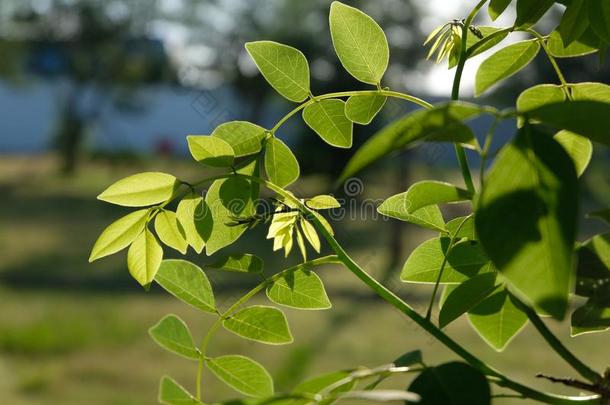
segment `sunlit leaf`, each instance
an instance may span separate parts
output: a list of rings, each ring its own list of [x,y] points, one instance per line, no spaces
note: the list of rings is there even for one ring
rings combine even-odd
[[[155,277],[155,281],[163,287],[167,291],[184,302],[200,310],[214,313],[216,310],[215,301],[211,285],[207,277],[201,268],[194,264],[184,260],[173,260],[163,260]]]
[[[110,186],[96,198],[103,201],[118,205],[134,207],[147,206],[163,202],[169,199],[173,194],[179,183],[175,177],[168,174],[157,172],[144,172],[127,177],[116,182]]]
[[[308,62],[306,58],[301,51],[292,47],[275,42],[269,41],[259,41],[255,42],[250,42],[245,44],[246,49],[265,78],[278,93],[290,100],[296,102],[302,102],[309,96],[310,88],[310,78]]]
[[[321,280],[318,275],[305,269],[300,269],[286,273],[281,277],[276,279],[267,287],[266,292],[269,299],[278,304],[300,309],[329,309],[331,305]]]
[[[195,345],[190,332],[185,322],[175,315],[171,314],[161,319],[158,323],[149,329],[149,334],[160,346],[169,351],[187,358],[196,360],[199,359],[199,353]]]
[[[424,207],[432,205],[445,203],[466,201],[472,198],[472,194],[449,183],[437,181],[420,181],[412,185],[404,194],[404,199],[408,213],[412,214],[416,211]]]
[[[175,249],[181,253],[185,254],[189,245],[186,240],[186,234],[182,226],[178,221],[175,213],[167,210],[163,210],[156,215],[155,220],[155,230],[160,240],[166,245]]]
[[[183,198],[178,205],[176,211],[176,217],[181,226],[184,231],[186,241],[197,253],[201,253],[204,247],[206,242],[209,238],[212,230],[213,220],[211,212],[207,204],[201,196],[191,193]]]
[[[150,209],[143,209],[131,213],[118,219],[107,227],[98,238],[93,247],[88,262],[92,262],[98,259],[115,253],[129,246],[143,231],[149,215]]]
[[[262,259],[252,254],[234,254],[225,257],[219,261],[206,266],[226,271],[249,273],[262,273],[264,264]]]
[[[491,0],[488,9],[489,14],[492,19],[492,20],[496,20],[506,9],[508,7],[512,0]]]
[[[360,10],[346,5],[335,0],[331,5],[329,21],[332,40],[335,50],[342,64],[349,73],[357,79],[365,83],[378,84],[386,71],[389,59],[389,48],[384,32],[374,20]]]
[[[206,360],[206,365],[215,376],[232,388],[241,393],[248,396],[262,398],[272,396],[274,392],[273,381],[266,369],[259,363],[251,359],[244,356],[234,355],[226,355]]]
[[[164,376],[161,380],[159,390],[159,402],[165,405],[201,405],[201,402],[194,397],[183,387],[170,377]]]
[[[460,316],[470,310],[490,295],[498,288],[496,284],[496,272],[480,274],[469,279],[460,284],[454,289],[448,295],[444,301],[439,316],[439,326],[442,328],[452,322]]]
[[[521,28],[527,28],[533,25],[540,20],[543,16],[554,4],[554,0],[517,0],[517,17],[514,25]]]
[[[368,125],[383,107],[386,101],[387,97],[376,94],[371,95],[358,95],[349,97],[345,105],[345,113],[348,119],[356,123],[364,125]]]
[[[448,233],[450,237],[454,237],[457,241],[462,238],[466,238],[470,240],[476,240],[475,234],[474,217],[470,216],[471,217],[458,217],[451,220],[446,224],[446,228]]]
[[[162,248],[154,235],[147,229],[134,240],[128,251],[127,260],[128,269],[131,275],[143,286],[150,284],[153,280],[158,270],[162,260],[163,254]]]
[[[299,164],[296,158],[290,149],[279,138],[273,137],[267,140],[265,148],[265,169],[267,176],[271,182],[281,187],[286,187],[298,179],[300,171]]]
[[[268,344],[287,344],[292,342],[293,340],[287,321],[283,312],[277,308],[266,306],[250,306],[239,311],[223,321],[223,326],[228,330],[244,338]]]
[[[576,170],[579,177],[584,173],[590,162],[593,154],[593,146],[590,140],[577,134],[564,130],[562,130],[555,135],[554,138],[559,144],[561,144],[572,159],[575,165]]]
[[[445,223],[438,205],[431,205],[420,209],[411,213],[408,212],[405,193],[401,193],[385,200],[377,209],[380,214],[404,221],[406,221],[423,227],[442,232],[445,232]]]
[[[566,45],[561,35],[558,31],[553,31],[550,36],[547,42],[547,47],[552,56],[559,58],[563,58],[578,57],[597,52],[601,45],[599,38],[595,35],[591,29],[589,28],[577,39],[568,45]]]
[[[240,157],[258,153],[262,148],[262,143],[266,136],[266,130],[258,125],[245,121],[230,121],[222,124],[215,128],[211,136],[220,138],[229,144],[232,148],[236,157]]]
[[[187,138],[188,146],[192,156],[197,161],[203,164],[214,167],[228,167],[232,165],[234,161],[234,151],[230,144],[218,137],[199,135],[189,135]]]
[[[343,148],[351,148],[353,140],[353,123],[345,116],[345,102],[338,99],[325,99],[313,103],[307,106],[303,111],[303,118],[307,125],[313,130],[326,142],[332,146]]]
[[[328,195],[318,195],[306,200],[306,205],[310,208],[317,210],[340,208],[341,204],[332,196]]]

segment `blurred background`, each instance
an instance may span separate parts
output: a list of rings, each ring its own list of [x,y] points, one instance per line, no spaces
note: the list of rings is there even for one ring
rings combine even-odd
[[[0,9],[0,404],[155,404],[159,376],[168,373],[190,389],[194,386],[195,366],[162,351],[150,341],[145,330],[167,312],[176,313],[186,319],[199,339],[212,319],[192,311],[155,287],[147,294],[127,274],[124,253],[88,265],[90,248],[103,228],[126,211],[94,199],[111,181],[142,170],[168,171],[188,181],[203,177],[206,170],[189,159],[185,135],[209,133],[221,122],[240,119],[270,127],[294,106],[275,94],[259,74],[243,48],[244,42],[263,39],[275,40],[302,49],[311,64],[313,94],[363,88],[344,72],[332,50],[327,21],[330,0],[1,0]],[[379,302],[347,272],[333,267],[321,271],[335,307],[322,313],[287,311],[295,337],[294,345],[269,348],[224,335],[212,347],[216,352],[249,354],[270,368],[279,390],[288,390],[301,380],[320,371],[385,364],[408,350],[422,349],[429,364],[456,358],[384,303]],[[460,183],[451,145],[425,145],[398,155],[366,171],[347,188],[332,189],[333,180],[353,152],[329,148],[295,116],[278,135],[294,149],[304,177],[293,189],[301,196],[330,192],[349,201],[377,201],[405,189],[414,181],[432,178]],[[447,100],[454,72],[425,60],[424,39],[433,28],[455,18],[464,18],[473,0],[380,0],[349,2],[375,18],[386,31],[391,47],[391,63],[383,85],[433,101]],[[335,225],[339,238],[364,266],[422,311],[429,289],[397,282],[397,273],[411,250],[419,243],[436,235],[400,222],[350,215]],[[538,370],[569,375],[570,370],[552,354],[529,326],[502,355],[494,352],[461,319],[447,329],[454,337],[489,362],[531,384],[549,389],[549,385],[533,378]],[[607,152],[597,149],[591,167],[582,179],[584,212],[610,205],[610,163]],[[511,106],[522,89],[537,83],[556,82],[550,65],[541,54],[529,68],[487,95],[485,101],[502,107]],[[549,322],[566,343],[597,368],[610,364],[607,333],[569,338],[569,324]],[[298,260],[296,251],[288,261],[271,253],[271,242],[264,239],[264,230],[256,228],[226,252],[247,250],[264,258],[269,272],[275,272]],[[610,63],[595,57],[559,61],[569,81],[610,81]],[[219,302],[227,304],[256,281],[210,273]],[[360,145],[380,127],[414,107],[391,101],[370,127],[355,127],[355,145]],[[207,376],[203,388],[212,400],[231,398],[235,395]],[[475,70],[483,55],[469,63],[463,82],[463,96],[471,97]],[[540,31],[548,34],[557,23],[561,9],[552,10],[541,23]],[[603,230],[602,224],[583,220],[582,238]],[[498,146],[512,136],[513,123],[505,123],[496,138]],[[512,10],[493,24],[508,27],[515,17]],[[489,122],[483,119],[471,123],[482,136]],[[445,212],[447,219],[464,212],[458,204]],[[193,261],[204,265],[209,258],[192,256]],[[476,24],[489,25],[486,14]],[[392,384],[406,386],[405,379]],[[479,162],[470,155],[474,168]]]

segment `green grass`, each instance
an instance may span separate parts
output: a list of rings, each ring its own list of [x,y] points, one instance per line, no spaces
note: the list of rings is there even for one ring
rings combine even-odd
[[[95,201],[95,195],[114,179],[137,171],[150,169],[149,165],[115,168],[100,164],[87,164],[76,178],[66,180],[53,175],[52,162],[42,157],[35,161],[4,157],[0,165],[0,189],[3,193],[3,204],[0,213],[0,303],[0,404],[155,404],[158,381],[163,374],[169,374],[190,389],[194,388],[195,364],[162,351],[148,338],[147,329],[167,313],[174,313],[184,318],[191,326],[196,339],[200,339],[213,318],[185,306],[156,287],[149,294],[139,289],[126,272],[123,255],[87,264],[89,249],[104,226],[125,211]],[[408,350],[421,349],[428,364],[454,360],[455,356],[392,308],[377,300],[345,270],[338,267],[326,267],[319,272],[328,286],[333,308],[324,312],[286,310],[296,342],[288,346],[268,346],[247,342],[222,331],[211,345],[212,354],[240,353],[254,357],[268,367],[281,390],[290,389],[299,380],[316,373],[344,368],[385,364]],[[495,353],[476,335],[463,318],[448,327],[451,336],[493,365],[520,380],[544,389],[566,393],[571,391],[534,378],[537,371],[564,377],[575,375],[545,344],[529,325],[502,354]],[[389,222],[362,223],[347,221],[337,229],[338,236],[366,269],[378,275],[387,267]],[[548,321],[551,326],[578,355],[600,370],[610,363],[607,334],[592,334],[570,339],[568,324]],[[282,257],[271,255],[270,241],[264,241],[264,230],[258,229],[241,241],[240,246],[265,257],[267,271],[273,272],[287,266]],[[218,301],[224,306],[255,281],[238,276],[223,279],[216,273],[211,273]],[[393,279],[390,286],[420,310],[424,310],[424,297],[428,289],[401,283]],[[237,397],[206,373],[203,386],[207,396],[213,400]],[[197,167],[177,162],[160,162],[155,168],[179,173],[188,179],[198,178]],[[403,257],[420,241],[433,235],[405,225]],[[314,193],[325,185],[324,179],[306,179],[297,186],[298,193]],[[366,191],[368,197],[377,198],[392,193],[387,184],[374,183]],[[388,382],[393,388],[408,385],[408,377]],[[497,400],[499,404],[524,403],[516,400]],[[194,256],[193,260],[200,263],[210,259]]]

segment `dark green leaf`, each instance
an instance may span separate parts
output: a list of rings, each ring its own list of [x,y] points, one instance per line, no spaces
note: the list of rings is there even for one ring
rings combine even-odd
[[[587,217],[600,219],[608,224],[610,224],[610,208],[602,210],[601,210],[594,212],[588,214]]]
[[[396,367],[408,367],[412,366],[416,364],[423,364],[422,352],[419,350],[414,350],[416,351],[411,351],[404,354],[399,357],[392,362]]]
[[[480,274],[469,279],[458,285],[446,298],[443,303],[439,316],[439,326],[443,328],[463,314],[470,310],[490,295],[498,288],[496,284],[496,272]]]
[[[199,360],[199,352],[196,348],[190,332],[186,324],[180,318],[172,314],[164,317],[155,325],[149,329],[150,336],[163,348],[174,353],[190,359]]]
[[[577,250],[578,260],[576,287],[576,294],[582,296],[587,297],[600,304],[610,306],[610,234],[605,234],[595,236],[579,246]]]
[[[588,0],[571,0],[570,4],[568,5],[558,28],[558,32],[560,33],[563,43],[569,46],[573,42],[582,36],[589,26],[588,9]]]
[[[496,20],[506,9],[508,7],[512,0],[491,0],[488,9],[489,14],[492,19],[492,20]]]
[[[543,16],[554,4],[554,0],[517,0],[517,17],[514,25],[521,28],[527,28],[533,25],[540,20]]]
[[[465,363],[455,362],[449,362],[436,367],[427,367],[411,384],[407,390],[417,393],[421,396],[421,401],[416,403],[423,405],[456,404],[481,405],[491,405],[491,395],[490,388],[485,375],[476,369]]]
[[[555,134],[554,138],[566,151],[572,159],[579,177],[584,173],[590,162],[593,154],[593,146],[590,140],[577,134],[564,130],[563,130]]]
[[[610,3],[606,0],[588,0],[589,12],[589,19],[591,26],[596,34],[607,44],[610,44]]]
[[[575,239],[578,205],[578,183],[573,163],[562,147],[550,137],[528,126],[521,130],[515,141],[502,149],[487,177],[486,186],[481,195],[475,219],[477,234],[485,250],[496,266],[512,284],[541,309],[557,318],[562,318],[566,310],[569,288],[573,270],[572,251]]]
[[[159,269],[155,277],[155,281],[163,287],[167,291],[179,299],[188,304],[203,311],[214,313],[216,310],[214,297],[211,284],[202,269],[194,264],[184,260],[164,260],[161,264]]]
[[[571,318],[571,333],[573,337],[581,334],[595,332],[601,332],[610,329],[610,305],[602,306],[591,300],[574,311]]]

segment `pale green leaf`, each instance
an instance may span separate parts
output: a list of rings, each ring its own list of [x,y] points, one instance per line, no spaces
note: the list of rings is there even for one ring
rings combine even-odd
[[[226,355],[206,360],[206,365],[212,373],[222,381],[232,388],[241,393],[248,396],[262,398],[268,397],[274,395],[273,381],[266,369],[259,363],[247,357],[236,355]]]
[[[441,267],[450,243],[449,237],[429,239],[417,247],[411,254],[404,265],[401,274],[401,280],[405,282],[434,283],[438,280]],[[494,268],[479,243],[472,241],[463,241],[455,244],[447,259],[439,283],[461,283],[478,274],[493,272]]]
[[[380,214],[411,223],[430,229],[442,232],[446,231],[443,217],[439,207],[436,205],[431,205],[420,209],[410,214],[407,209],[406,193],[401,193],[385,200],[377,209]]]
[[[199,352],[195,346],[192,336],[185,322],[175,315],[171,314],[161,319],[159,322],[149,329],[149,333],[153,340],[162,347],[169,351],[187,358],[195,360],[199,360]]]
[[[162,260],[163,255],[163,251],[161,246],[154,235],[147,229],[134,240],[128,251],[127,260],[128,269],[131,275],[143,286],[150,284],[153,280],[158,270]]]
[[[143,231],[149,215],[150,209],[143,209],[131,213],[118,219],[107,227],[98,238],[93,247],[89,259],[89,263],[98,259],[115,253],[129,246]]]
[[[177,180],[174,176],[168,174],[157,172],[144,172],[127,177],[116,182],[101,193],[97,198],[103,201],[118,205],[133,207],[147,206],[163,202],[170,198],[179,184]]]
[[[508,7],[512,0],[491,0],[489,5],[488,8],[488,12],[492,20],[496,20],[506,9]]]
[[[553,31],[550,36],[547,42],[547,47],[551,55],[557,58],[562,58],[579,57],[597,52],[601,46],[601,43],[599,39],[589,27],[579,38],[568,45],[565,44],[563,39],[558,31]]]
[[[474,216],[468,217],[458,217],[451,220],[446,224],[446,228],[449,236],[458,240],[464,238],[471,240],[476,240],[475,233],[475,229]]]
[[[290,149],[279,138],[273,137],[267,140],[265,148],[265,155],[264,160],[266,173],[269,180],[276,185],[283,188],[291,184],[298,179],[300,171],[299,164],[296,158]]]
[[[476,76],[475,95],[478,96],[495,84],[515,74],[528,65],[534,58],[540,50],[540,45],[537,41],[531,40],[517,42],[501,49],[485,60],[480,66],[477,72]]]
[[[383,107],[386,101],[387,97],[376,94],[370,95],[358,95],[349,97],[345,105],[345,114],[347,118],[356,123],[364,125],[368,125]]]
[[[315,227],[311,224],[305,219],[301,218],[299,222],[304,235],[307,240],[311,245],[315,251],[319,253],[321,248],[321,244]]]
[[[566,9],[557,30],[560,34],[564,44],[569,45],[582,36],[589,26],[588,9],[588,0],[571,0]]]
[[[197,253],[201,253],[204,247],[206,242],[209,238],[213,227],[213,220],[211,212],[208,206],[202,197],[192,193],[182,199],[178,205],[176,211],[176,217],[181,226],[184,231],[186,241]]]
[[[530,27],[540,20],[543,16],[554,4],[554,0],[517,0],[517,15],[515,23],[515,27],[526,28]]]
[[[574,165],[564,149],[549,136],[527,126],[519,132],[515,141],[502,149],[488,174],[485,187],[480,197],[475,219],[477,234],[486,251],[496,266],[512,284],[541,309],[557,318],[562,318],[565,313],[573,270],[572,252],[576,233],[578,183]]]
[[[519,111],[527,111],[548,104],[566,101],[566,95],[561,86],[550,84],[541,84],[529,88],[522,92],[517,99],[516,106]]]
[[[293,340],[287,321],[283,312],[277,308],[266,306],[253,306],[244,308],[223,321],[224,328],[244,338],[268,344],[287,344],[292,342]]]
[[[610,103],[610,85],[602,83],[592,82],[585,82],[572,84],[570,86],[571,93],[574,100],[586,100],[602,102],[606,103]]]
[[[182,301],[202,311],[214,313],[216,310],[215,301],[211,285],[207,277],[201,268],[194,264],[184,260],[172,260],[163,260],[155,277],[155,281],[163,287],[167,291]]]
[[[502,351],[508,344],[522,329],[527,323],[527,315],[518,309],[513,302],[509,294],[504,290],[493,294],[481,302],[468,313],[470,323],[480,336],[492,347],[498,351]]]
[[[444,301],[439,316],[439,326],[443,328],[463,314],[470,310],[490,295],[498,288],[496,284],[496,272],[480,274],[469,279],[458,285],[450,292]]]
[[[303,260],[305,263],[307,260],[307,249],[304,238],[301,231],[298,227],[294,228],[297,239],[297,243]]]
[[[269,83],[276,91],[289,100],[296,102],[302,102],[309,96],[310,90],[310,76],[308,63],[306,58],[301,51],[292,47],[275,42],[269,41],[258,41],[256,42],[250,42],[245,44],[246,49],[262,74]]]
[[[389,47],[384,32],[372,18],[359,10],[334,0],[331,5],[329,21],[332,40],[335,50],[344,68],[357,79],[365,83],[378,84],[386,71],[389,60]]]
[[[589,15],[588,15],[591,26],[596,34],[608,45],[610,42],[610,3],[606,0],[588,0],[589,11]]]
[[[306,200],[305,204],[310,208],[316,210],[328,209],[339,208],[342,206],[333,196],[329,195],[318,195]]]
[[[525,116],[539,121],[547,125],[561,129],[565,129],[586,137],[593,141],[610,146],[610,116],[610,103],[595,101],[572,101],[545,105],[525,112]]]
[[[325,100],[316,101],[305,108],[302,113],[304,121],[313,130],[327,143],[332,146],[343,148],[351,148],[353,140],[353,123],[345,116],[345,102],[338,99],[323,99]]]
[[[164,376],[161,380],[159,390],[159,396],[158,398],[159,402],[165,405],[201,405],[201,402],[194,397],[183,387],[170,377]]]
[[[229,143],[218,137],[202,135],[189,135],[187,138],[188,146],[192,156],[197,161],[208,166],[217,167],[229,167],[233,164],[235,155],[233,149]]]
[[[287,272],[275,280],[267,287],[266,292],[269,299],[278,304],[293,308],[317,310],[328,309],[331,305],[322,282],[318,275],[305,269],[297,269],[299,270]]]
[[[206,266],[213,268],[232,272],[255,273],[262,273],[264,264],[262,259],[252,254],[233,254],[225,257],[219,261]]]
[[[450,362],[434,367],[426,367],[413,381],[407,390],[419,394],[422,399],[417,404],[424,405],[456,404],[481,405],[491,405],[491,392],[489,384],[485,375],[475,368],[465,363],[457,362]]]
[[[476,149],[478,146],[472,130],[462,122],[477,117],[485,111],[482,107],[473,104],[461,102],[452,102],[424,110],[417,110],[393,122],[376,133],[357,151],[347,164],[342,173],[339,181],[342,182],[356,174],[360,171],[392,152],[404,149],[415,144],[419,141],[440,142],[457,142],[470,149]]]
[[[491,39],[487,39],[485,38],[503,29],[495,27],[485,26],[477,26],[476,28],[482,36],[482,39],[470,32],[467,39],[467,55],[469,59],[484,52],[492,48],[504,40],[508,36],[509,32],[507,31],[496,35]],[[461,47],[454,47],[450,55],[448,67],[450,69],[456,66],[458,63]]]
[[[245,121],[230,121],[222,124],[215,128],[211,136],[220,138],[229,144],[232,148],[236,157],[241,157],[257,153],[262,149],[263,143],[267,133],[265,129],[255,124]]]
[[[186,239],[186,234],[182,226],[178,221],[176,214],[171,211],[163,210],[156,215],[154,224],[156,233],[161,241],[168,246],[173,248],[183,254],[186,253],[188,246]]]
[[[593,154],[593,146],[590,140],[577,134],[564,130],[563,130],[554,135],[554,139],[563,147],[574,162],[577,173],[579,177],[584,173],[590,162]]]
[[[466,201],[472,199],[473,195],[466,190],[457,187],[449,183],[437,181],[420,181],[412,185],[404,194],[404,199],[406,206],[407,212],[411,214],[420,209],[432,205],[446,203]]]

